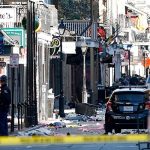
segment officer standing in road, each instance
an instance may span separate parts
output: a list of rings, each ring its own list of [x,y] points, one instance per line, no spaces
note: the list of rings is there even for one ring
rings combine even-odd
[[[0,78],[0,136],[7,136],[8,134],[8,128],[7,115],[9,111],[9,107],[11,103],[11,94],[10,90],[7,85],[7,76],[3,75]]]

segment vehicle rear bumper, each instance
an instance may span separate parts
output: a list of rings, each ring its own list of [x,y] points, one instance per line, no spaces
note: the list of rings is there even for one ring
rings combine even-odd
[[[114,128],[118,128],[118,127],[122,129],[147,129],[147,118],[142,118],[144,119],[136,120],[129,120],[125,122],[126,121],[122,122],[123,121],[118,121],[118,120],[113,122]]]
[[[147,125],[148,113],[146,112],[138,114],[107,114],[107,120],[104,120],[108,123],[112,124],[114,128],[118,128],[118,127],[122,129],[147,129]]]

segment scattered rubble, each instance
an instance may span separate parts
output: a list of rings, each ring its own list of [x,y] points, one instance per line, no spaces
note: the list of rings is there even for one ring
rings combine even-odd
[[[54,135],[54,132],[53,132],[45,126],[46,127],[40,127],[36,129],[31,130],[27,131],[29,130],[25,131],[27,130],[24,131],[18,132],[17,136],[33,136],[38,135],[43,136]]]
[[[17,136],[37,136],[35,135],[46,136],[67,136],[80,134],[85,135],[91,135],[104,134],[104,119],[105,109],[98,110],[96,115],[94,116],[88,116],[76,114],[72,112],[67,114],[65,118],[61,119],[63,118],[56,119],[42,123],[42,124],[31,128],[23,131],[19,131],[16,135]],[[148,130],[135,130],[122,129],[122,133],[116,135],[131,134],[139,134],[148,133]],[[116,133],[112,133],[110,134],[114,134]]]

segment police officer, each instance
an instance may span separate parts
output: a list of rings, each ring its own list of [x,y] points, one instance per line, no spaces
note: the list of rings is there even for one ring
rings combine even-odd
[[[8,134],[8,128],[7,115],[9,111],[9,107],[11,102],[11,94],[10,90],[7,85],[7,76],[3,75],[0,78],[0,136],[7,136]]]

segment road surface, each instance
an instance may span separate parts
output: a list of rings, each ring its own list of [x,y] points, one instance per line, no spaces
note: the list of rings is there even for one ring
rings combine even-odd
[[[138,150],[138,148],[137,143],[96,143],[92,144],[66,144],[50,145],[33,145],[17,146],[10,146],[0,147],[1,150],[26,150],[24,149],[31,150]]]

